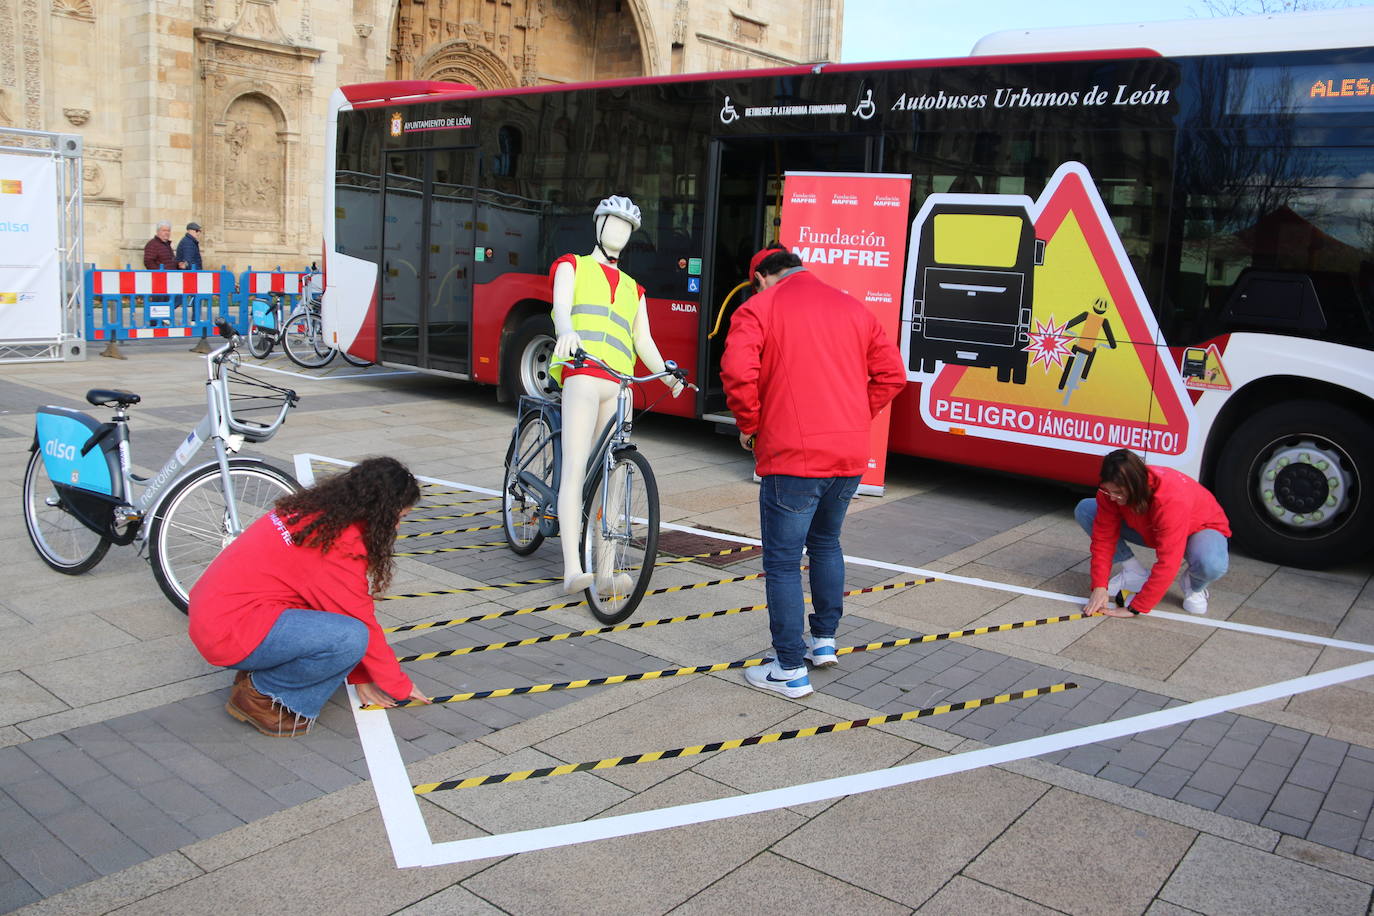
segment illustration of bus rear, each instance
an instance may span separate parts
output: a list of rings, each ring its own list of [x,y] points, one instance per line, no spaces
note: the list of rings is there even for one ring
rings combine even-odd
[[[1026,383],[1034,267],[1042,263],[1044,246],[1035,237],[1031,218],[1023,206],[1010,205],[941,203],[932,206],[920,230],[910,336],[909,369],[925,373],[934,372],[936,362],[977,367],[996,367],[998,382]]]

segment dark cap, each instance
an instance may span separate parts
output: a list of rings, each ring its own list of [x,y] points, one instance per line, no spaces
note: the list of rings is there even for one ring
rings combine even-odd
[[[186,230],[193,230],[200,231],[202,227],[196,222],[189,222],[186,226]]]
[[[787,251],[786,248],[776,243],[773,243],[754,254],[750,261],[748,279],[752,282],[754,277],[758,272],[758,268],[765,259],[774,254]]]

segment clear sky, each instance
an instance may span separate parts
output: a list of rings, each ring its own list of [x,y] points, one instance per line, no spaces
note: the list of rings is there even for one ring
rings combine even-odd
[[[1012,29],[1185,19],[1208,15],[1201,0],[1141,0],[1129,3],[1093,2],[1089,0],[844,0],[842,62],[854,62],[966,56],[978,39],[991,32]]]

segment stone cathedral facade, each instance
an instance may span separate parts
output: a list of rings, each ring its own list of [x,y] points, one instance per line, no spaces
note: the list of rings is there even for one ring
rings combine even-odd
[[[102,267],[141,266],[141,250],[160,218],[172,221],[174,245],[188,220],[202,223],[205,266],[299,268],[319,257],[326,116],[330,94],[341,84],[397,79],[450,80],[488,88],[549,85],[597,79],[768,67],[838,60],[844,0],[566,0],[0,0],[0,125],[77,134],[84,139],[85,259]]]

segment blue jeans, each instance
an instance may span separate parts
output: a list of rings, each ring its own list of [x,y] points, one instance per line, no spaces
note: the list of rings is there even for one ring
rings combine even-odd
[[[857,489],[860,477],[807,478],[784,475],[764,475],[760,485],[760,513],[764,572],[772,641],[779,664],[783,669],[804,666],[803,618],[804,605],[800,574],[802,550],[804,546],[809,558],[809,579],[814,610],[809,619],[811,635],[818,638],[834,638],[843,609],[844,560],[839,538],[849,503]]]
[[[1226,573],[1229,563],[1228,538],[1214,529],[1202,529],[1188,536],[1184,556],[1189,568],[1188,579],[1194,590],[1200,590]],[[1147,546],[1140,534],[1130,527],[1123,524],[1113,557],[1113,562],[1122,562],[1135,556],[1127,543]],[[1091,537],[1097,510],[1096,498],[1088,498],[1079,502],[1075,508],[1075,517],[1080,526]]]
[[[301,609],[289,609],[282,612],[267,635],[255,650],[233,667],[251,672],[254,687],[299,716],[313,720],[319,715],[324,705],[362,658],[368,644],[369,632],[365,623],[343,614]]]

